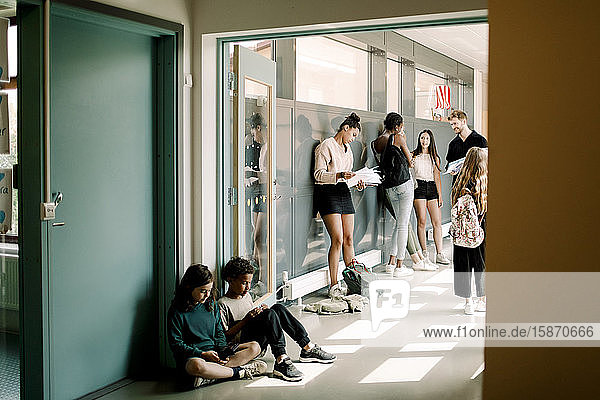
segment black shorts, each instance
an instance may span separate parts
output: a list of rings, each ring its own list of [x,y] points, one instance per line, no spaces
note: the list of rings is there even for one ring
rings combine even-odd
[[[417,180],[418,185],[414,192],[414,199],[426,199],[427,201],[432,200],[437,200],[439,196],[435,182],[433,181]]]
[[[355,209],[352,202],[350,190],[345,182],[340,182],[334,185],[332,184],[316,184],[314,192],[314,216],[318,211],[321,216],[331,214],[355,214]]]
[[[267,193],[265,184],[256,184],[249,187],[246,191],[246,201],[249,201],[251,208],[254,213],[261,213],[267,211]]]

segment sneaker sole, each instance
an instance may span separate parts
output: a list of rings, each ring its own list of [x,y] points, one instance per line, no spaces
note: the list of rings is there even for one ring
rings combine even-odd
[[[335,358],[330,360],[326,360],[315,358],[304,358],[300,357],[299,360],[299,362],[315,362],[324,364],[328,364],[332,363],[337,359]]]
[[[284,380],[294,382],[301,381],[303,378],[303,376],[299,377],[290,377],[286,376],[280,372],[278,371],[273,371],[273,376],[280,378]]]

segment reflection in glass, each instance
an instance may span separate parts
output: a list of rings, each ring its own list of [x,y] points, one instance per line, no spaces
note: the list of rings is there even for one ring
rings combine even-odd
[[[250,293],[255,300],[272,291],[270,278],[271,274],[269,258],[269,224],[270,214],[269,189],[270,153],[269,149],[270,127],[268,122],[271,99],[270,86],[245,78],[244,108],[245,112],[246,130],[244,141],[244,213],[242,224],[242,230],[245,246],[240,250],[241,256],[253,260],[256,270]]]
[[[441,117],[445,117],[447,113],[444,109],[436,109],[436,95],[435,90],[436,86],[447,84],[447,79],[441,77],[427,72],[423,71],[417,69],[415,75],[415,117],[430,120],[441,120]]]

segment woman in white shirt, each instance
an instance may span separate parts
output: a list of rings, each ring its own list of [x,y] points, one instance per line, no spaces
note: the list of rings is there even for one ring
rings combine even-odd
[[[350,192],[346,181],[356,174],[352,172],[353,162],[353,154],[349,145],[357,137],[361,130],[360,117],[353,112],[342,122],[335,135],[324,140],[315,148],[315,164],[314,177],[316,182],[314,196],[316,210],[321,216],[331,239],[331,243],[328,254],[328,260],[330,279],[330,286],[329,293],[331,297],[339,297],[344,293],[338,283],[338,270],[340,251],[342,251],[345,265],[358,271],[366,270],[364,265],[357,262],[354,257],[353,236],[355,211]],[[364,187],[361,180],[357,187],[361,191]]]
[[[436,263],[448,265],[450,262],[442,252],[441,208],[443,205],[441,194],[440,158],[437,151],[433,134],[431,130],[426,129],[419,133],[416,149],[412,152],[413,160],[414,176],[417,182],[417,186],[414,192],[414,206],[417,216],[417,235],[425,257],[428,258],[426,243],[426,235],[425,231],[427,210],[429,213],[434,232],[434,241],[436,249]]]

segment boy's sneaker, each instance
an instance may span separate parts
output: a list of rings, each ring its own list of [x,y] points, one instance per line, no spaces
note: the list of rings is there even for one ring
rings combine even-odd
[[[446,265],[450,264],[450,260],[442,253],[437,253],[436,258],[436,263]]]
[[[406,277],[410,276],[414,274],[414,270],[406,267],[404,266],[399,267],[395,268],[393,275],[395,277]]]
[[[217,379],[202,378],[204,377],[196,376],[198,377],[194,377],[194,379],[192,385],[193,388],[197,388],[209,385],[215,382],[216,380]]]
[[[473,301],[468,301],[465,305],[464,309],[464,313],[467,315],[473,315],[475,310],[475,307]]]
[[[387,264],[386,267],[386,273],[392,274],[394,271],[396,267],[396,265],[394,264]]]
[[[302,349],[300,353],[299,362],[312,362],[327,363],[331,363],[335,361],[337,357],[334,355],[323,350],[316,344],[313,348],[307,351],[307,350]]]
[[[253,379],[253,377],[264,374],[267,369],[267,365],[264,361],[260,360],[253,360],[248,363],[242,366],[239,372],[240,379]]]
[[[355,259],[352,259],[351,263],[345,267],[354,271],[359,274],[363,273],[372,274],[372,271],[367,268],[366,268],[365,264],[359,262]]]
[[[287,381],[299,381],[303,379],[303,373],[296,368],[289,357],[283,360],[283,361],[279,363],[275,363],[273,371],[273,375],[281,378]]]

